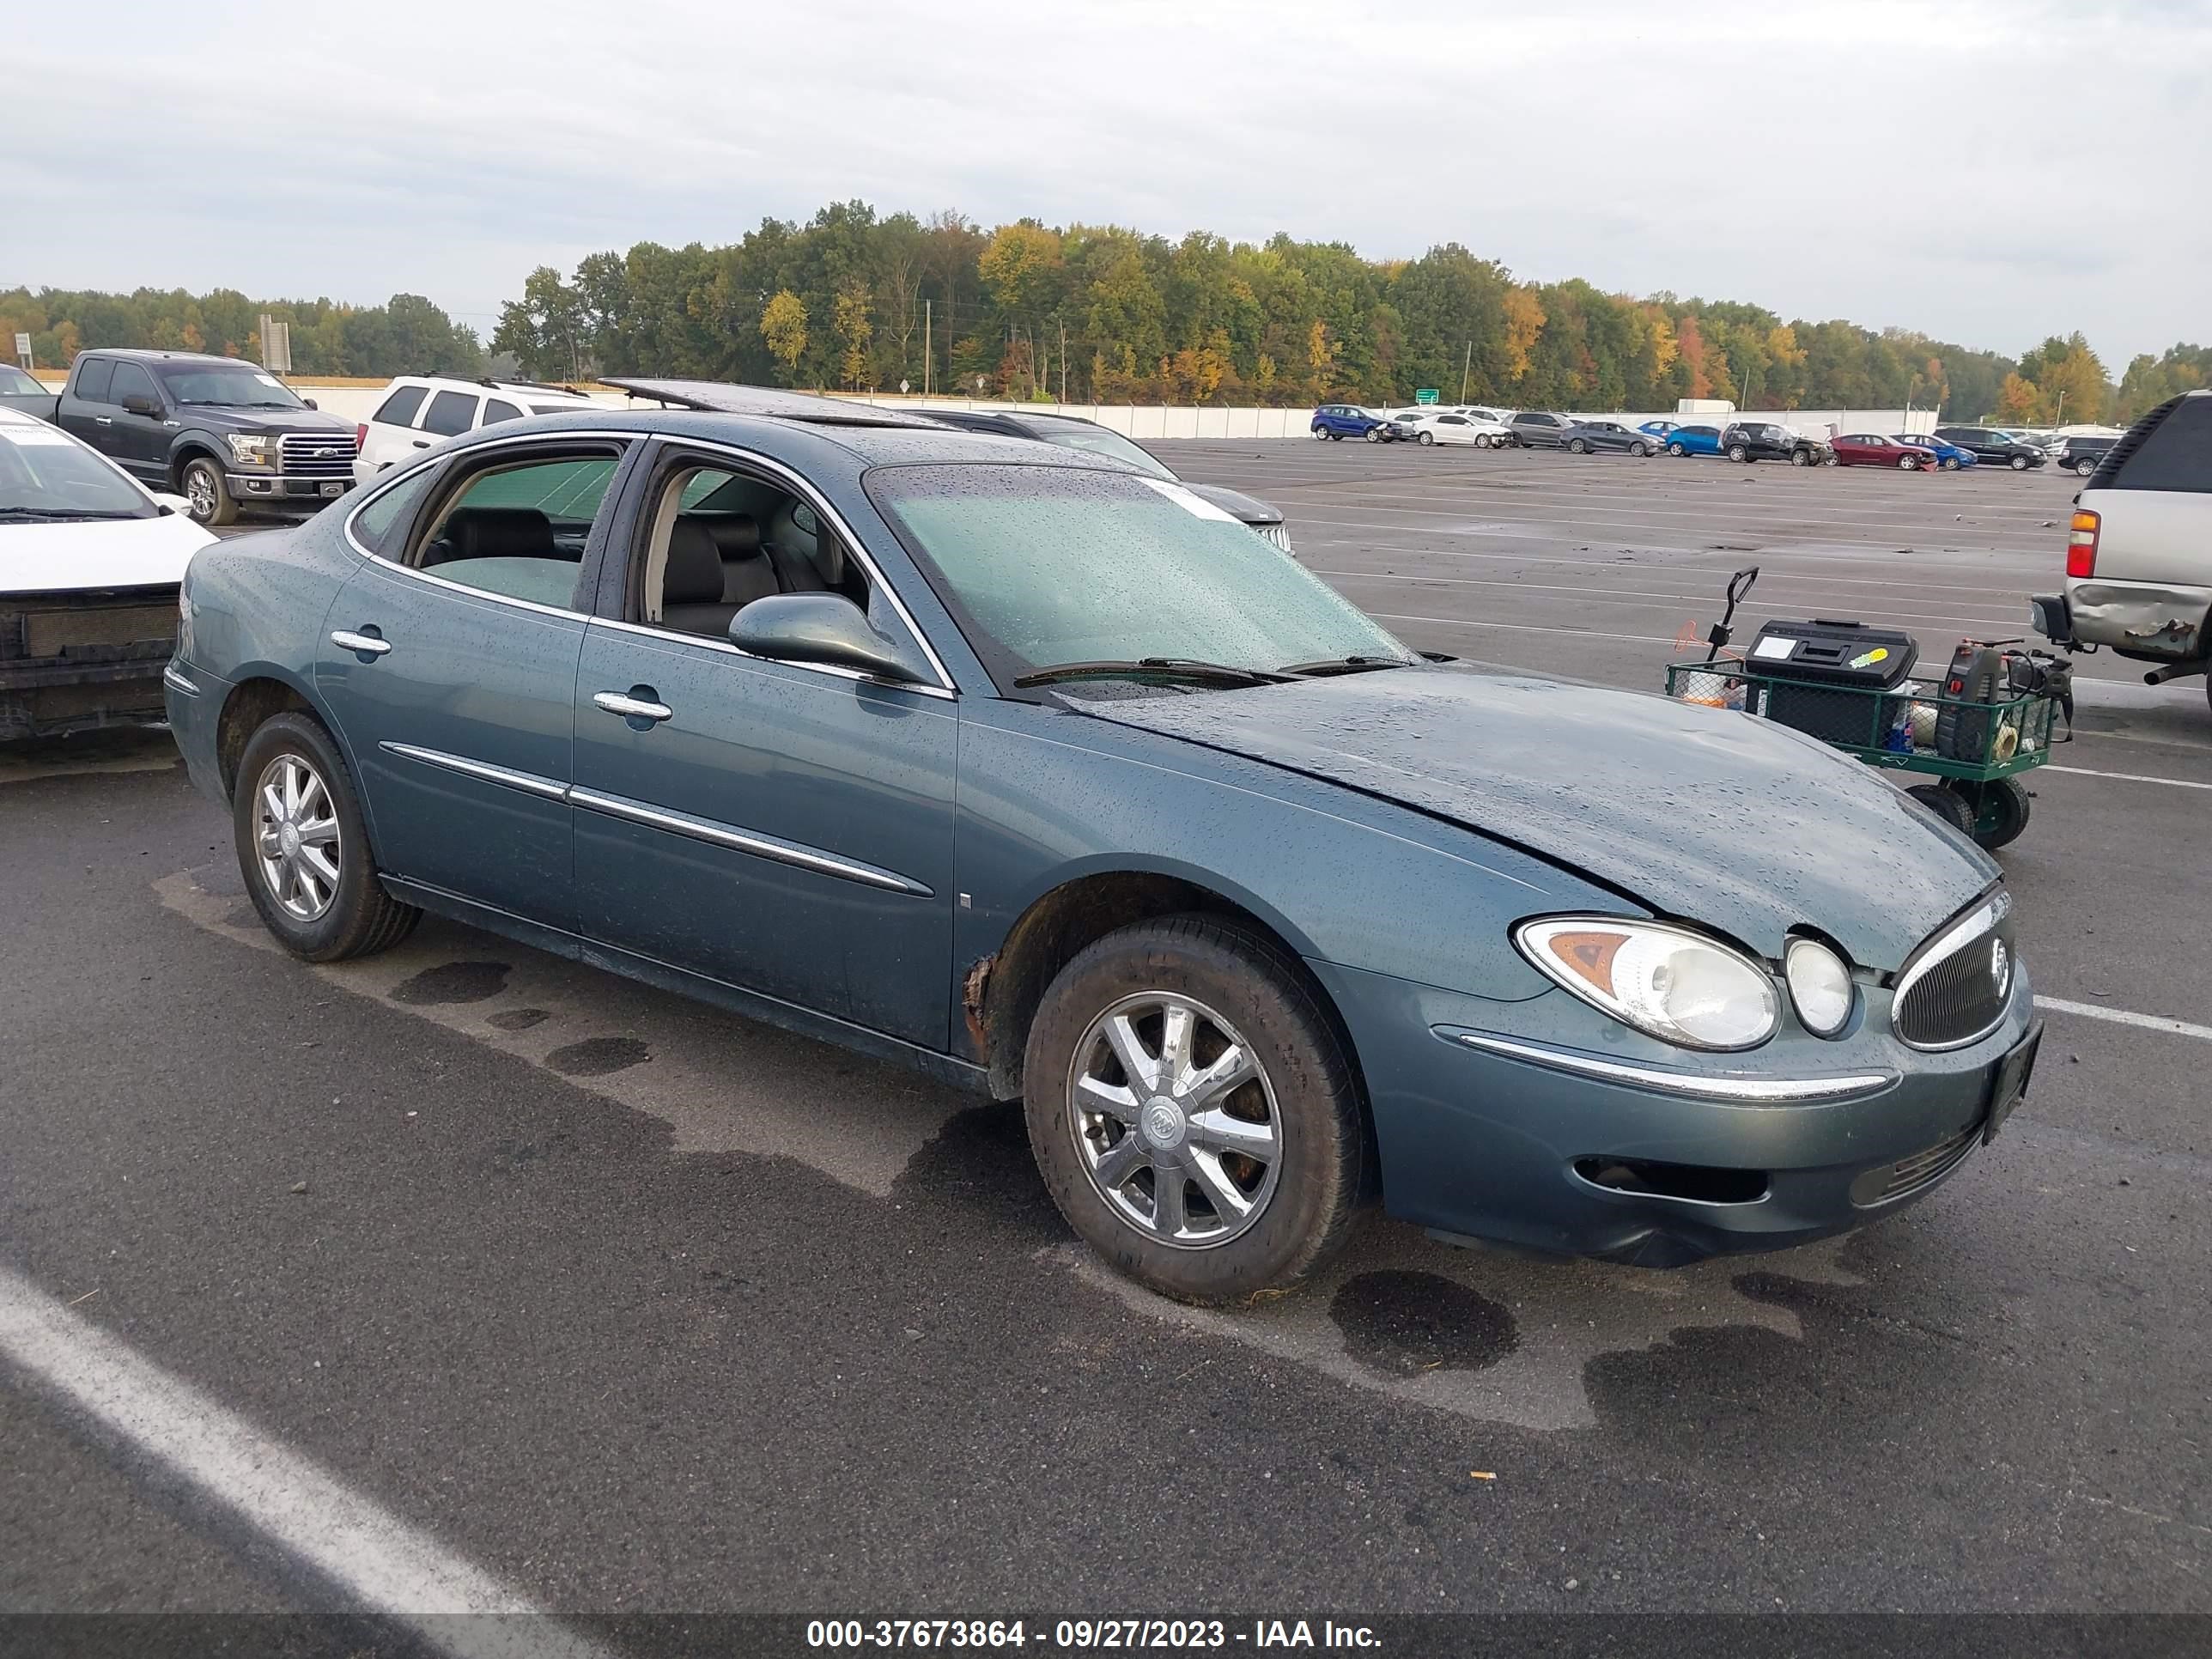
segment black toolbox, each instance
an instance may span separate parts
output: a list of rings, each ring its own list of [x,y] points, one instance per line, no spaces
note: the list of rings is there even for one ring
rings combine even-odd
[[[1890,690],[1904,682],[1917,661],[1917,641],[1903,631],[1845,620],[1816,618],[1807,622],[1771,621],[1764,625],[1745,654],[1747,665],[1762,676],[1802,684],[1766,684],[1758,688],[1763,701],[1758,713],[1825,741],[1879,747],[1908,705],[1908,699],[1845,695]]]

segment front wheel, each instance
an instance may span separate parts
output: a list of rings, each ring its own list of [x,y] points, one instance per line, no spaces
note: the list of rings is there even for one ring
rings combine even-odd
[[[1364,441],[1370,442],[1381,442],[1380,428],[1369,428],[1364,434]]]
[[[1628,448],[1628,453],[1633,457],[1644,458],[1650,453],[1645,445],[1640,442],[1632,442]]]
[[[236,521],[238,508],[221,466],[211,458],[199,455],[190,461],[183,471],[182,483],[191,517],[199,524],[210,526],[226,526]]]
[[[1346,1243],[1357,1214],[1367,1166],[1369,1133],[1349,1062],[1314,991],[1292,959],[1261,935],[1207,915],[1146,921],[1109,933],[1072,959],[1047,989],[1026,1040],[1024,1109],[1031,1146],[1045,1183],[1068,1223],[1111,1265],[1164,1294],[1194,1304],[1225,1303],[1290,1286],[1310,1274]]]
[[[1812,464],[1812,458],[1808,452],[1802,450],[1792,450],[1790,457],[1791,465],[1801,467],[1807,466]]]
[[[1475,446],[1479,448],[1488,448],[1492,447],[1492,440],[1489,434],[1478,434],[1474,440]]]
[[[1668,454],[1679,458],[1686,456],[1687,452],[1684,445],[1676,441],[1668,445]]]
[[[1566,447],[1571,453],[1579,455],[1587,453],[1588,447],[1584,441],[1577,438],[1569,441]]]
[[[288,712],[274,715],[254,732],[239,760],[233,803],[235,852],[252,902],[267,928],[287,949],[311,962],[329,962],[378,952],[399,942],[412,930],[422,913],[386,893],[373,868],[365,823],[345,765],[326,729],[307,714]]]
[[[1942,459],[1941,463],[1942,470],[1954,471],[1959,471],[1960,462],[1956,457],[1949,457]]]
[[[1727,453],[1729,460],[1741,464],[1748,463],[1748,451],[1742,446],[1739,445],[1730,447]]]
[[[1917,459],[1911,455],[1905,455],[1899,458],[1899,465],[1900,470],[1910,471],[1917,471],[1919,465]]]
[[[1419,443],[1425,447],[1433,446],[1436,439],[1431,432],[1423,431],[1419,435]]]
[[[2009,459],[2011,469],[2016,471],[2024,471],[2028,469],[2030,464],[2027,457],[2016,455]]]

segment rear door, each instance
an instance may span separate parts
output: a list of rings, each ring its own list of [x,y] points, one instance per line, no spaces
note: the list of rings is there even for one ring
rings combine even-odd
[[[114,408],[109,400],[116,360],[108,357],[87,355],[78,358],[58,410],[58,425],[99,452],[112,456]]]

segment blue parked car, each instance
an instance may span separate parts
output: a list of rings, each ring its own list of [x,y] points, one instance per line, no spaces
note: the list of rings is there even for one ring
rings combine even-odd
[[[1372,441],[1386,441],[1392,434],[1378,429],[1387,427],[1386,416],[1358,404],[1334,404],[1319,406],[1315,411],[1310,428],[1315,438],[1340,441],[1349,436]]]
[[[1933,452],[1936,458],[1936,464],[1942,470],[1953,471],[1973,468],[1979,459],[1973,451],[1930,434],[1892,434],[1893,442],[1922,447]]]
[[[1669,434],[1677,428],[1678,423],[1668,420],[1658,419],[1642,423],[1638,429],[1655,441],[1655,447],[1664,448]]]
[[[1674,428],[1668,434],[1667,450],[1670,455],[1720,455],[1722,428],[1708,425],[1681,425]]]
[[[634,392],[700,406],[530,417],[459,435],[400,465],[303,526],[210,545],[189,568],[167,708],[193,781],[227,811],[251,902],[278,942],[315,963],[386,950],[427,910],[1006,1100],[1020,1099],[1042,1178],[1072,1226],[1114,1265],[1176,1297],[1222,1303],[1299,1281],[1341,1246],[1366,1202],[1441,1232],[1653,1265],[1796,1243],[1882,1217],[1951,1175],[2000,1125],[2022,1091],[2039,1032],[1998,866],[1870,769],[1744,714],[1425,659],[1200,495],[1104,456],[951,430],[899,412],[743,388],[635,380]]]

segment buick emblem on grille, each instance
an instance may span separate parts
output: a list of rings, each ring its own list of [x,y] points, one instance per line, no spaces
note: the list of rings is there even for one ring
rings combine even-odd
[[[1990,974],[1997,995],[2002,999],[2008,993],[2011,966],[2008,950],[2004,941],[1999,939],[1992,941],[1990,957]]]

